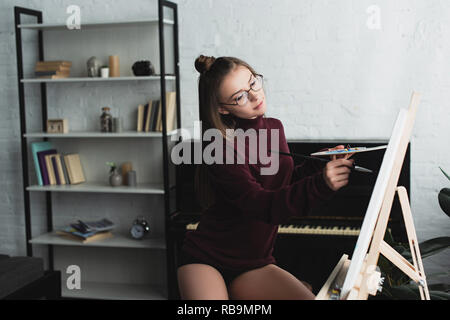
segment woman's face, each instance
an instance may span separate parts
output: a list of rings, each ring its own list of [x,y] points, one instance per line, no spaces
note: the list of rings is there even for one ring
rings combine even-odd
[[[229,73],[222,81],[219,91],[221,103],[235,104],[237,99],[245,90],[249,90],[251,84],[255,82],[256,79],[249,69],[243,66],[238,66]],[[252,119],[264,114],[266,110],[265,96],[263,87],[257,91],[250,90],[248,93],[248,100],[246,104],[241,106],[239,105],[219,105],[219,112],[222,114],[232,114],[237,117],[247,119]]]

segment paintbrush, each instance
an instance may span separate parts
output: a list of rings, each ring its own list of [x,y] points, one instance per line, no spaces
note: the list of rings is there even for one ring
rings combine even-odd
[[[288,153],[279,151],[271,150],[269,151],[289,156],[294,157],[298,157],[310,160],[315,160],[323,162],[328,162],[333,160],[329,160],[321,158],[308,156],[294,153]],[[371,173],[371,174],[375,173],[374,171],[369,169],[358,166],[357,167],[354,161],[352,169],[351,167],[350,169],[353,171],[361,172],[366,173]]]

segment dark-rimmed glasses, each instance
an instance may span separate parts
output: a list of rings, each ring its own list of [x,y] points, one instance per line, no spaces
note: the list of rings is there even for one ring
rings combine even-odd
[[[247,90],[243,90],[243,92],[239,93],[238,96],[233,99],[235,102],[234,104],[226,103],[221,103],[219,104],[226,105],[231,105],[236,106],[234,105],[244,106],[248,101],[248,97],[249,93],[251,90],[255,92],[261,90],[263,86],[263,76],[259,74],[256,74],[254,78],[250,84],[250,88]]]

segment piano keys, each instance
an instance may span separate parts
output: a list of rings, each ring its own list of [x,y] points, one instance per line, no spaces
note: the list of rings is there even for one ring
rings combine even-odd
[[[278,227],[278,234],[304,234],[329,235],[354,236],[358,236],[361,229],[360,227],[340,226],[325,226],[309,224],[299,224],[301,225],[293,224],[283,224]],[[193,222],[186,225],[186,230],[195,230],[200,222]]]
[[[354,236],[358,236],[361,228],[346,226],[348,227],[340,226],[342,227],[334,226],[335,227],[329,226],[324,227],[320,226],[300,225],[301,226],[293,225],[280,225],[279,228],[278,233],[285,234],[307,234],[330,235]]]

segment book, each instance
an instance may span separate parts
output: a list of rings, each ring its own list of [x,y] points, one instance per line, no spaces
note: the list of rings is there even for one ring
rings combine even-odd
[[[139,104],[138,108],[137,117],[137,132],[142,132],[143,130],[144,112],[144,105],[140,104]]]
[[[55,171],[57,174],[59,178],[60,182],[59,184],[61,185],[65,185],[66,184],[66,180],[64,175],[61,160],[61,156],[60,154],[56,154],[52,160],[54,159],[55,163],[54,164]]]
[[[370,148],[364,147],[353,147],[335,150],[329,151],[324,151],[313,153],[312,152],[311,156],[325,156],[342,154],[355,153],[366,152],[378,150],[387,148],[387,145],[381,145],[383,146],[371,147]]]
[[[55,79],[66,78],[70,76],[71,61],[40,61],[36,63],[35,70],[35,74],[38,78]]]
[[[148,111],[149,111],[149,107],[148,102],[144,107],[144,112],[142,126],[142,131],[145,131],[146,124]]]
[[[176,115],[176,92],[166,92],[166,125],[167,131],[172,131],[174,127],[174,119]],[[158,115],[157,126],[157,131],[162,132],[163,128],[162,118],[162,114],[161,109]]]
[[[38,184],[41,186],[43,186],[42,172],[41,171],[39,161],[37,154],[38,152],[53,149],[53,146],[51,142],[45,141],[43,142],[32,142],[31,145],[31,149],[33,160],[34,162],[36,175]]]
[[[64,156],[60,154],[60,158],[58,163],[60,164],[62,169],[65,182],[65,184],[70,184],[69,178],[66,166],[64,160]]]
[[[36,64],[36,66],[65,66],[70,67],[72,66],[72,62],[71,61],[57,60],[53,61],[38,61]]]
[[[160,101],[159,100],[155,100],[153,101],[152,112],[150,116],[150,124],[149,131],[156,131],[156,128],[157,118],[160,108],[159,103],[160,105]]]
[[[37,155],[41,172],[42,179],[43,181],[43,185],[50,185],[50,182],[47,167],[45,159],[45,156],[58,153],[56,149],[49,149],[51,150],[46,150],[38,152]]]
[[[47,171],[50,184],[51,185],[56,185],[56,179],[55,174],[52,163],[51,158],[52,155],[50,154],[45,156],[45,162]]]
[[[50,75],[48,76],[39,76],[40,79],[60,79],[67,78],[70,76],[66,75]]]
[[[176,110],[176,92],[167,92],[166,95],[166,106],[167,104],[166,111],[166,123],[167,131],[171,131],[173,130],[175,126]],[[162,128],[161,126],[161,130],[162,132]]]
[[[71,68],[72,67],[61,65],[36,65],[35,68],[35,72],[53,72],[57,71],[62,72],[70,72]]]
[[[54,155],[51,155],[50,157],[52,164],[53,169],[56,181],[56,185],[62,185],[59,173],[57,166],[56,158],[57,154]]]
[[[155,131],[159,131],[160,125],[161,127],[162,115],[162,105],[161,101],[159,101],[158,106],[158,111],[156,115],[155,124]]]
[[[69,176],[70,184],[77,184],[82,183],[86,181],[80,159],[79,154],[68,154],[70,155],[65,155],[64,158],[67,170]]]
[[[69,178],[69,183],[71,184],[75,184],[73,183],[74,179],[70,170],[70,165],[67,159],[66,160],[66,156],[64,156],[64,162],[67,169],[67,171]]]
[[[78,241],[82,243],[87,243],[104,239],[110,238],[113,236],[112,232],[108,231],[104,232],[94,232],[82,233],[76,230],[75,228],[71,227],[66,227],[62,229],[57,231],[56,230],[56,234],[72,240]]]
[[[156,121],[159,108],[159,100],[154,100],[152,103],[152,108],[150,118],[150,124],[149,131],[156,131]]]
[[[145,132],[149,132],[150,126],[150,121],[152,109],[152,101],[151,99],[148,103],[148,111],[146,117],[145,124]]]
[[[52,75],[67,76],[67,78],[70,74],[70,70],[69,72],[64,71],[37,71],[36,70],[35,75],[39,77],[42,76],[48,76]]]
[[[115,224],[111,221],[108,219],[104,218],[100,220],[90,221],[84,221],[80,220],[79,219],[77,223],[72,223],[70,226],[74,228],[78,231],[82,233],[95,232],[101,232],[110,231],[114,229],[115,228]]]

